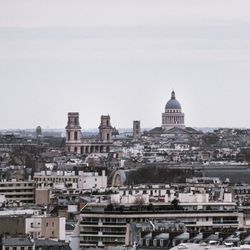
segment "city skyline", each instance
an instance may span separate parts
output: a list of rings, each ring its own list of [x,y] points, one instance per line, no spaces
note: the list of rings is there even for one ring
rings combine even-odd
[[[249,13],[250,5],[249,1],[206,1],[201,4],[197,1],[154,1],[150,0],[142,1],[76,1],[14,1],[10,2],[3,0],[0,4],[0,78],[1,94],[0,103],[1,129],[33,128],[39,125],[43,128],[65,128],[68,112],[76,111],[80,113],[80,122],[83,128],[96,128],[99,124],[100,115],[111,115],[111,124],[118,128],[132,127],[133,120],[140,120],[142,128],[152,128],[161,125],[161,115],[173,89],[182,106],[186,126],[197,127],[229,127],[250,128],[250,119],[248,112],[250,87],[249,83],[250,77],[250,36],[248,30],[250,19]]]

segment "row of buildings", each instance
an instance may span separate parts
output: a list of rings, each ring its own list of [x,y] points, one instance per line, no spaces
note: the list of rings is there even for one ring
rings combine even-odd
[[[132,132],[119,134],[111,125],[110,116],[102,116],[98,133],[87,135],[83,133],[79,120],[79,113],[73,112],[68,113],[65,142],[62,146],[55,142],[63,141],[51,138],[45,142],[41,133],[29,144],[24,145],[14,138],[5,139],[0,148],[0,238],[0,245],[6,250],[57,249],[169,249],[176,246],[187,249],[189,244],[205,244],[206,250],[213,243],[236,247],[250,242],[250,205],[249,170],[247,161],[239,162],[239,154],[246,152],[249,145],[249,131],[219,129],[211,133],[205,133],[185,126],[183,112],[173,90],[162,115],[162,125],[147,131],[142,131],[140,121],[134,121]]]

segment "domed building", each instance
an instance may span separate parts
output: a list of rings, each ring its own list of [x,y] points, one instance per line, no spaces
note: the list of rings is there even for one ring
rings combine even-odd
[[[163,130],[167,130],[175,127],[180,128],[185,128],[184,117],[184,113],[182,113],[182,111],[181,106],[178,100],[176,99],[174,90],[173,92],[172,90],[171,97],[171,98],[167,103],[165,107],[165,111],[166,112],[162,113],[162,128]]]

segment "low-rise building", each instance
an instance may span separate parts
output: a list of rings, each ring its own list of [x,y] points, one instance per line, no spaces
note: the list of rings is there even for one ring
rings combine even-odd
[[[60,240],[65,240],[65,217],[56,216],[40,215],[38,216],[33,216],[29,218],[26,218],[25,223],[25,233],[29,235],[33,238],[54,238]]]
[[[2,241],[2,250],[35,250],[35,248],[34,244],[29,238],[25,238],[17,237],[13,238],[9,237],[10,238],[3,238]]]

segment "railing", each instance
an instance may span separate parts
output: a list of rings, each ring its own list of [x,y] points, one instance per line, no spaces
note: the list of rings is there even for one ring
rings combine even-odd
[[[139,210],[107,210],[102,212],[98,211],[99,212],[91,211],[84,211],[84,210],[80,213],[85,214],[158,214],[162,213],[173,214],[210,214],[208,213],[214,214],[218,213],[223,214],[229,213],[233,214],[237,214],[239,212],[235,210],[190,210],[166,210],[157,209],[147,210],[143,210],[137,209]]]
[[[103,222],[103,225],[125,225],[128,223],[124,222]]]
[[[89,224],[94,225],[98,225],[98,221],[81,221],[80,225],[85,225]]]
[[[123,236],[127,233],[125,232],[102,232],[104,236],[105,235],[123,235]]]

